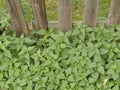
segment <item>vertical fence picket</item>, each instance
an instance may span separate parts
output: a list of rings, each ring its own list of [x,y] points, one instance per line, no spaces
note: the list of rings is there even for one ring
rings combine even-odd
[[[59,25],[59,29],[64,32],[65,32],[71,29],[72,27],[72,0],[58,0],[58,15],[59,21],[58,19],[59,23],[58,22]]]
[[[111,0],[111,5],[108,18],[107,23],[108,27],[110,24],[120,24],[120,0]]]
[[[13,24],[15,28],[17,36],[21,35],[19,34],[24,34],[26,37],[28,34],[28,28],[26,23],[25,20],[22,9],[21,5],[19,0],[5,0],[6,2],[7,7],[9,12],[12,19]]]
[[[97,24],[97,20],[98,10],[99,4],[99,0],[85,0],[84,12],[84,16],[83,23],[89,26],[96,26]]]
[[[31,0],[33,11],[35,20],[34,24],[35,22],[35,29],[39,30],[40,29],[48,29],[47,18],[46,13],[45,0]]]

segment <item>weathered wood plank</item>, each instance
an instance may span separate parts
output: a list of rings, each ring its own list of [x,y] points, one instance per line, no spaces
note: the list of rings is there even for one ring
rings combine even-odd
[[[26,37],[28,34],[28,28],[26,23],[25,20],[22,9],[21,5],[19,0],[5,0],[6,2],[7,7],[9,12],[12,19],[12,22],[15,28],[17,36],[21,35],[19,34],[24,34]]]
[[[58,15],[59,21],[58,19],[59,23],[59,29],[64,32],[65,32],[71,29],[72,27],[72,0],[58,0]]]
[[[33,23],[35,23],[35,27],[37,30],[44,29],[48,29],[47,18],[46,13],[45,0],[31,0],[33,10],[35,22]]]
[[[83,25],[84,24],[85,24],[89,26],[96,26],[97,24],[97,20],[98,10],[99,4],[99,0],[85,0],[84,11]]]
[[[109,14],[107,24],[108,27],[110,24],[120,24],[120,0],[111,0],[111,5]]]

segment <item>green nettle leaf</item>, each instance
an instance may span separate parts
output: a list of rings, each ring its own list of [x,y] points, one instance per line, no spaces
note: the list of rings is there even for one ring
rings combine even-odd
[[[10,46],[8,45],[12,42],[11,41],[8,41],[3,43],[4,45],[4,46],[8,47],[6,46]]]
[[[37,33],[37,34],[42,35],[46,35],[47,31],[46,33],[46,30],[39,30]]]
[[[115,53],[119,53],[120,52],[119,48],[115,48],[114,51]]]
[[[115,80],[117,80],[120,76],[118,73],[114,73],[113,75],[112,73],[112,78]]]
[[[54,88],[54,87],[53,83],[49,83],[51,84],[48,84],[47,90],[53,90]]]
[[[33,45],[31,44],[35,43],[35,40],[32,40],[28,38],[25,38],[25,43],[29,45]]]
[[[29,48],[28,46],[28,51],[32,51],[35,47],[36,46],[30,46]]]
[[[76,29],[76,30],[73,31],[72,35],[76,35],[80,34],[80,31]]]
[[[82,56],[87,56],[87,51],[88,53],[87,49],[83,49],[82,52]]]
[[[61,73],[57,75],[56,78],[59,79],[64,79],[65,77],[64,73]]]
[[[72,67],[72,71],[76,76],[77,72],[77,67],[76,65],[73,69]]]
[[[104,67],[102,66],[98,66],[98,72],[102,74],[104,74]]]
[[[63,37],[64,35],[64,33],[60,31],[58,31],[59,36]]]
[[[6,48],[0,41],[0,49],[5,50],[6,50]]]
[[[93,77],[95,82],[98,78],[100,76],[98,75],[100,74],[96,72],[92,74],[92,79]]]
[[[68,81],[64,80],[63,79],[61,87],[62,86],[64,88],[68,86]]]
[[[94,72],[94,70],[90,69],[86,71],[85,76],[87,76]]]
[[[89,67],[92,68],[98,67],[97,66],[96,62],[92,62]]]
[[[29,60],[29,53],[26,53],[24,57],[25,59]],[[26,63],[29,65],[29,62]]]
[[[83,87],[77,87],[79,88],[75,90],[84,90]]]
[[[112,90],[120,90],[120,87],[117,85],[113,87]]]
[[[111,66],[112,69],[117,69],[117,64],[114,64],[112,65]]]
[[[21,48],[23,46],[20,45],[15,46],[17,47],[17,53]]]
[[[50,60],[46,60],[44,64],[44,66],[50,65],[51,63],[51,61]]]
[[[59,69],[59,65],[58,62],[54,61],[56,62],[53,62],[52,66],[56,68],[57,69]]]
[[[20,55],[24,55],[26,51],[26,49],[24,48],[17,54]]]
[[[5,56],[9,58],[12,58],[11,52],[8,50],[7,49],[4,53]]]
[[[0,81],[0,89],[3,90],[4,84],[4,82]]]
[[[9,76],[12,76],[14,72],[15,71],[10,69],[9,72]]]
[[[71,74],[68,78],[68,81],[73,82],[74,82],[74,79],[72,75]]]
[[[70,83],[71,88],[74,88],[76,84],[77,83]]]
[[[14,64],[16,68],[17,68],[23,63],[17,62]]]
[[[105,86],[108,86],[110,88],[114,86],[114,82],[112,81],[108,83],[109,84]]]
[[[47,81],[48,77],[43,77],[41,80],[45,83]]]
[[[53,58],[56,59],[58,58],[58,55],[53,55]]]
[[[100,54],[103,55],[107,53],[109,51],[106,49],[101,48],[100,50]]]
[[[35,90],[39,90],[40,89],[40,85],[36,84],[35,85]]]
[[[0,72],[0,82],[3,78],[3,73]]]
[[[65,36],[64,41],[66,44],[70,44],[70,42],[68,38],[66,37]]]
[[[37,76],[33,78],[33,81],[37,81],[41,79]]]
[[[60,38],[58,35],[52,34],[51,33],[51,37],[55,40],[58,41]]]
[[[22,87],[17,87],[17,90],[23,90]]]
[[[61,48],[66,48],[68,46],[65,44],[61,44]]]
[[[88,52],[89,59],[90,58],[93,56],[94,56],[94,52],[92,51],[90,52]]]
[[[97,88],[100,88],[104,85],[102,84],[104,83],[100,82],[96,84]]]
[[[20,86],[22,86],[26,85],[26,80],[23,79],[21,82]]]
[[[31,81],[26,82],[28,83],[26,90],[32,90],[33,82]]]
[[[115,72],[111,67],[109,70],[108,68],[107,74],[114,74]]]
[[[71,75],[71,68],[69,68],[65,70],[67,77],[70,73]]]
[[[89,78],[89,83],[93,83],[95,81],[94,78]]]
[[[91,85],[89,86],[84,90],[95,90],[95,86]]]

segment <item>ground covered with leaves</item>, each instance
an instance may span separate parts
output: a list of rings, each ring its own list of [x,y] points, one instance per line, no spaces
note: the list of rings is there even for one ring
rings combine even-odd
[[[40,32],[35,32],[31,33],[31,36],[24,38],[22,34],[19,38],[14,35],[16,34],[12,34],[5,32],[4,31],[2,35],[0,35],[0,86],[2,90],[16,90],[120,90],[120,26],[116,26],[116,27],[113,26],[108,29],[106,29],[102,26],[92,28],[81,25],[76,25],[74,29],[64,34],[62,32],[51,29],[47,32],[44,30],[38,31]],[[39,39],[36,36],[39,35],[45,35],[43,38]]]

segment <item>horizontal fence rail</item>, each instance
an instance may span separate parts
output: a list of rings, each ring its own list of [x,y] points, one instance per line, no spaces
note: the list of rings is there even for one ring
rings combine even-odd
[[[9,13],[12,19],[12,24],[11,28],[16,30],[16,33],[19,37],[19,35],[24,34],[26,37],[29,33],[29,29],[33,29],[33,28],[37,30],[44,29],[48,30],[48,27],[58,27],[61,31],[65,32],[72,29],[73,23],[81,23],[80,21],[74,22],[72,20],[72,1],[74,0],[58,0],[58,21],[48,21],[47,18],[46,11],[45,0],[31,0],[32,8],[34,17],[34,21],[28,24],[26,23],[23,12],[22,7],[20,1],[21,0],[5,0],[8,10]],[[100,23],[97,21],[99,5],[99,0],[85,0],[84,5],[84,15],[82,24],[84,24],[90,26],[96,26]],[[110,10],[107,21],[103,24],[106,24],[108,26],[111,24],[119,24],[120,22],[120,0],[111,0],[111,5]]]

